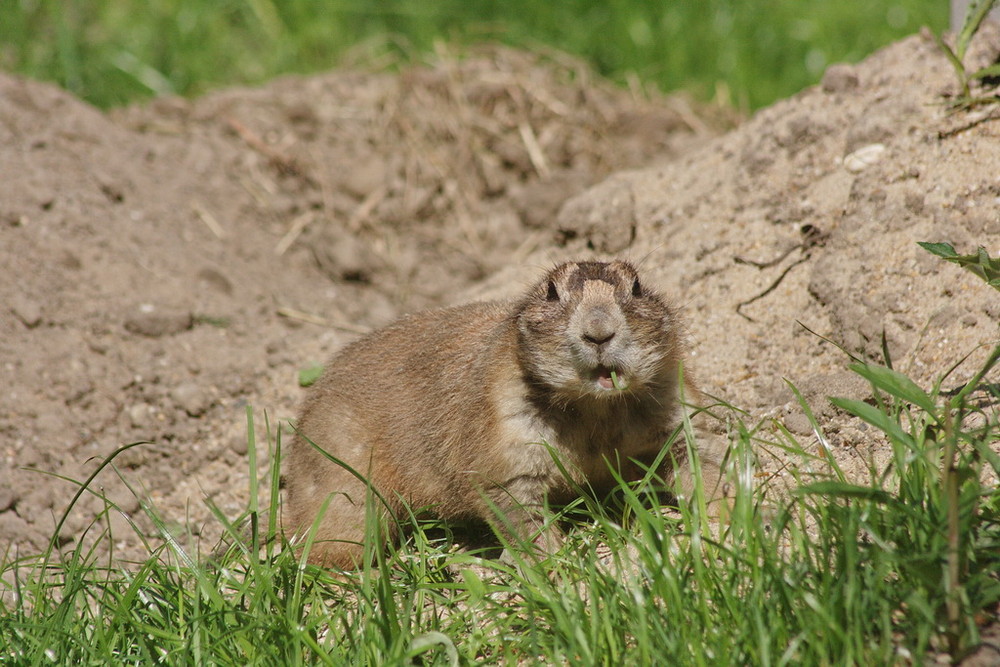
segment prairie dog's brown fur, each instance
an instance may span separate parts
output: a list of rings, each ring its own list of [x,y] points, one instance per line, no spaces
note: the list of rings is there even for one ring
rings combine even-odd
[[[643,284],[631,263],[570,262],[557,266],[518,300],[472,304],[410,315],[353,343],[334,356],[304,404],[297,427],[299,433],[285,459],[285,531],[290,537],[307,533],[328,497],[330,503],[320,521],[310,555],[312,562],[344,568],[363,565],[367,486],[303,440],[303,436],[365,476],[396,512],[402,512],[401,498],[412,508],[429,508],[442,519],[478,518],[550,551],[561,539],[552,527],[540,533],[545,498],[561,503],[575,494],[553,459],[556,455],[575,482],[602,492],[615,484],[608,464],[617,465],[625,480],[641,477],[642,468],[631,460],[651,463],[682,420],[678,381],[682,350],[676,313],[662,298]],[[704,485],[710,492],[718,486],[721,447],[700,448]],[[672,457],[666,457],[665,477],[672,480],[671,459],[684,460],[682,441]],[[682,486],[690,490],[690,470],[686,463],[677,470]]]

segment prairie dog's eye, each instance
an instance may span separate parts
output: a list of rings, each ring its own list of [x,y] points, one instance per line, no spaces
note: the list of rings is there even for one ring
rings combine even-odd
[[[643,296],[643,290],[637,277],[633,282],[632,289],[632,297],[639,297]]]
[[[559,301],[560,299],[559,294],[556,288],[554,281],[550,280],[549,279],[546,297],[546,301]]]

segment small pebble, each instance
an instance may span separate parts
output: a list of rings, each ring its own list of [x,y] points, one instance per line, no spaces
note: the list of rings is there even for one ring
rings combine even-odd
[[[231,440],[230,447],[232,452],[240,456],[246,455],[248,451],[248,443],[245,437],[235,437]]]
[[[202,415],[211,407],[212,399],[208,392],[199,385],[194,383],[184,383],[171,390],[170,395],[173,401],[191,417],[198,417]]]
[[[145,309],[145,308],[127,318],[125,322],[125,327],[129,332],[150,337],[160,337],[178,333],[190,329],[193,325],[193,318],[190,313],[176,312],[159,312],[154,309]]]
[[[844,92],[856,89],[859,84],[859,80],[853,66],[842,63],[830,65],[824,74],[821,85],[823,91],[827,93]]]
[[[22,295],[14,295],[10,300],[9,304],[11,310],[18,319],[29,329],[34,328],[40,324],[42,320],[42,312],[39,303]]]
[[[154,415],[154,411],[152,407],[145,403],[141,403],[130,406],[127,410],[127,414],[132,428],[142,428],[150,425],[153,421]]]
[[[28,523],[15,512],[4,512],[0,514],[0,534],[9,539],[15,544],[20,543],[27,545],[29,536],[36,533],[30,527]]]
[[[790,414],[784,417],[783,422],[786,428],[791,432],[797,435],[805,436],[812,435],[813,429],[811,424],[805,414],[799,412]]]
[[[0,486],[0,513],[5,512],[13,507],[19,499],[17,494],[10,487]]]

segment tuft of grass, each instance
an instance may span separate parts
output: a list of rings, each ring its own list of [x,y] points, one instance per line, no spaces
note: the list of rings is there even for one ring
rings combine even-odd
[[[970,0],[962,28],[956,37],[954,49],[944,42],[939,33],[934,33],[935,40],[954,68],[959,85],[960,91],[952,103],[952,108],[967,108],[981,104],[998,103],[997,96],[983,97],[973,97],[971,87],[972,83],[994,77],[1000,76],[1000,64],[994,64],[971,72],[967,70],[964,61],[968,47],[973,37],[996,4],[998,0]]]
[[[520,0],[498,3],[481,0],[441,0],[431,3],[414,0],[353,1],[345,0],[231,0],[222,4],[208,0],[78,0],[70,4],[13,0],[0,3],[0,68],[55,82],[100,107],[116,106],[147,97],[172,94],[193,95],[224,85],[260,82],[280,74],[323,71],[361,55],[380,63],[385,55],[412,60],[433,52],[443,42],[464,46],[490,40],[535,49],[544,44],[583,57],[601,73],[623,84],[638,78],[666,90],[689,89],[700,97],[747,109],[762,107],[816,82],[830,63],[859,60],[879,47],[928,25],[939,31],[947,25],[947,4],[925,0],[855,0],[808,4],[776,0],[713,0],[655,3],[632,0],[569,0],[553,4]]]
[[[706,522],[699,501],[667,513],[657,507],[653,485],[621,485],[618,504],[604,505],[585,498],[566,511],[574,524],[564,547],[541,563],[513,546],[515,567],[475,550],[455,551],[448,532],[430,531],[416,521],[398,550],[373,553],[375,566],[361,572],[333,573],[305,563],[302,553],[284,543],[277,529],[280,438],[265,421],[271,464],[269,489],[258,488],[258,438],[248,409],[249,499],[245,515],[234,521],[212,508],[231,545],[211,559],[184,546],[150,504],[141,505],[161,535],[144,560],[127,565],[80,546],[0,560],[0,662],[122,664],[463,664],[879,664],[923,662],[929,654],[946,651],[956,660],[978,641],[980,613],[1000,603],[1000,497],[994,481],[1000,473],[1000,458],[990,445],[1000,440],[997,387],[985,381],[1000,357],[1000,345],[977,374],[957,392],[943,391],[942,380],[926,391],[888,366],[856,363],[851,368],[873,385],[873,403],[836,399],[836,405],[876,428],[891,448],[891,462],[882,469],[872,464],[866,480],[848,479],[827,455],[770,421],[751,427],[736,419],[730,461],[737,496],[727,525]],[[757,473],[755,452],[778,448],[797,462],[792,495]],[[104,515],[96,517],[91,530],[104,531]],[[105,534],[109,549],[121,537]]]

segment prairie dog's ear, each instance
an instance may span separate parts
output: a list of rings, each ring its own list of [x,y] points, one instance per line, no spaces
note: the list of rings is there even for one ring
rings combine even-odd
[[[548,281],[546,299],[549,301],[556,301],[560,300],[560,296],[554,280],[550,278]]]

